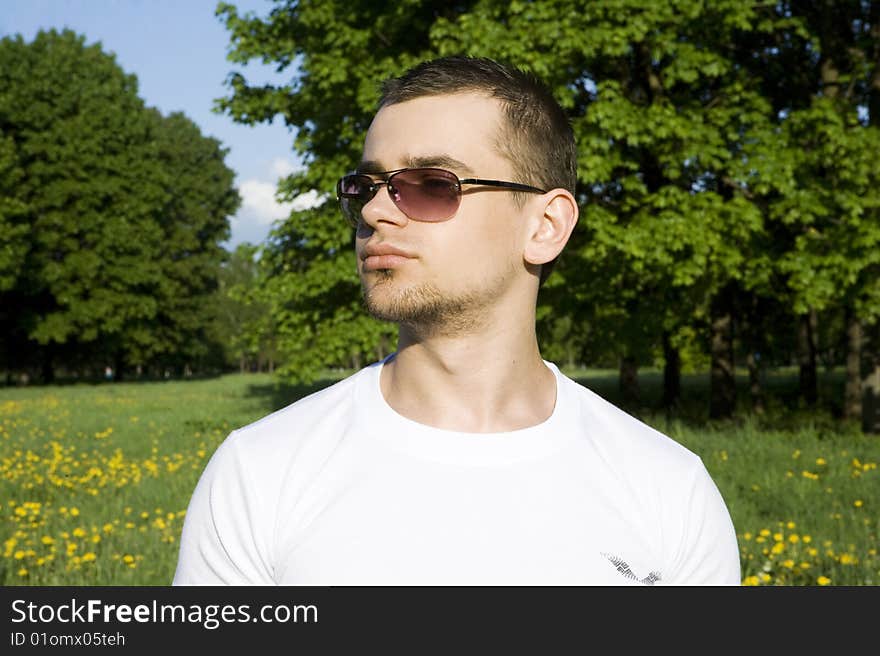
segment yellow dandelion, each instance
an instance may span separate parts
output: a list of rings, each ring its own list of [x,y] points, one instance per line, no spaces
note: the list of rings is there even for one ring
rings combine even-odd
[[[744,540],[748,541],[752,539],[752,537],[753,537],[751,532],[745,532],[743,535]]]
[[[766,537],[770,535],[771,534],[770,530],[765,528],[766,529],[761,529],[760,534],[762,536]]]
[[[798,543],[800,539],[798,535],[796,534],[791,534],[788,539],[792,544],[794,544]]]
[[[18,574],[20,577],[24,577],[28,575],[28,571],[26,568],[22,567],[22,568],[18,570]]]
[[[759,574],[761,581],[765,583],[769,582],[772,578],[771,575],[761,572],[763,573]]]
[[[817,581],[818,585],[823,586],[829,585],[831,583],[831,579],[825,576],[818,576]]]
[[[776,542],[780,542],[783,541],[783,534],[778,532],[773,534],[773,537]]]
[[[792,529],[796,528],[796,526],[795,522],[791,521],[788,521],[785,528]]]
[[[783,542],[776,542],[771,549],[772,554],[778,554],[783,552],[785,548],[785,543]]]
[[[129,564],[129,565],[133,563],[134,563],[134,557],[129,554],[125,554],[122,559],[124,563]]]
[[[96,554],[92,552],[86,552],[82,557],[82,561],[85,562],[90,562],[95,560],[96,558]]]
[[[806,535],[802,536],[802,541],[805,543],[809,543],[812,541],[812,537],[809,535]]]
[[[70,514],[75,517],[78,516],[79,516],[80,512],[78,508],[74,507],[73,506],[70,510]]]
[[[73,535],[74,537],[78,537],[80,538],[85,536],[86,534],[85,530],[80,527],[78,527],[73,530]]]
[[[860,499],[858,499],[853,502],[854,507],[858,508],[862,507],[863,503],[864,502]]]
[[[759,579],[756,575],[752,575],[745,578],[742,582],[742,586],[759,586]]]
[[[788,559],[782,562],[783,566],[789,569],[793,569],[795,565],[794,561],[790,559]]]
[[[42,544],[46,545],[50,545],[54,544],[54,540],[51,536],[45,535],[41,538],[41,540]]]
[[[14,554],[14,558],[18,560],[20,560],[24,558],[26,553],[22,550],[17,550]]]
[[[826,464],[827,464],[825,459],[821,457],[820,457],[816,459],[816,463],[818,466],[822,466]]]

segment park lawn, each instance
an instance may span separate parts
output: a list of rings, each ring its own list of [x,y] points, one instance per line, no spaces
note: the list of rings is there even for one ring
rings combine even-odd
[[[236,374],[201,380],[84,384],[0,389],[0,473],[3,551],[0,560],[0,581],[5,585],[168,585],[173,577],[182,522],[191,493],[210,455],[229,432],[284,406],[350,372],[338,372],[311,386],[280,386],[269,374]],[[701,455],[730,508],[741,550],[743,583],[758,585],[876,585],[880,580],[880,560],[877,555],[877,524],[880,501],[880,437],[863,435],[855,425],[838,421],[828,411],[808,411],[790,407],[790,397],[780,393],[762,417],[742,411],[734,421],[710,422],[705,417],[705,376],[694,376],[683,379],[684,401],[675,415],[656,411],[660,377],[649,373],[643,377],[643,404],[627,410]],[[617,378],[613,372],[574,370],[565,372],[614,402]],[[790,390],[797,378],[783,373],[767,389]],[[822,393],[833,396],[838,384],[832,379]]]

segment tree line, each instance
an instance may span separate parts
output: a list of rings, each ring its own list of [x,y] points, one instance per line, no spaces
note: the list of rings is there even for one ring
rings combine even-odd
[[[281,183],[288,200],[315,189],[326,195],[324,204],[291,214],[260,248],[260,282],[249,296],[263,305],[266,320],[252,329],[253,337],[271,340],[282,376],[291,381],[312,381],[324,367],[361,365],[393,349],[396,327],[372,320],[363,312],[352,253],[354,236],[339,215],[331,194],[336,180],[359,160],[363,137],[375,109],[379,81],[434,55],[464,54],[493,57],[530,70],[546,80],[572,120],[579,148],[577,195],[582,215],[567,249],[539,295],[538,321],[544,357],[585,364],[619,366],[623,393],[636,395],[639,367],[660,364],[664,369],[664,403],[674,407],[681,395],[681,372],[706,367],[710,374],[710,416],[730,417],[737,407],[734,367],[748,367],[750,382],[749,408],[762,409],[762,373],[771,366],[797,365],[802,403],[816,403],[819,366],[846,365],[845,418],[858,419],[880,394],[880,5],[866,0],[752,2],[683,0],[540,0],[385,3],[304,0],[276,3],[267,15],[240,14],[234,5],[221,1],[216,12],[230,33],[230,60],[243,65],[255,57],[290,73],[284,85],[251,85],[242,73],[229,74],[229,95],[218,100],[218,108],[240,123],[256,124],[279,116],[298,131],[294,144],[307,166]]]
[[[216,139],[203,136],[194,122],[181,113],[162,114],[138,97],[137,79],[121,70],[114,57],[70,30],[39,32],[29,44],[19,35],[0,39],[0,332],[3,336],[0,366],[8,381],[20,376],[51,383],[57,375],[95,377],[109,371],[115,379],[137,374],[154,376],[223,368],[230,359],[218,303],[228,255],[221,245],[229,236],[229,218],[242,202],[233,184],[234,172],[224,164],[225,150]]]

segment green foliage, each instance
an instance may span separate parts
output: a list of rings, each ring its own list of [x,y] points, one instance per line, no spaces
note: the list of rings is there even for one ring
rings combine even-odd
[[[0,252],[0,324],[6,337],[2,358],[7,369],[25,368],[41,358],[48,372],[55,361],[75,366],[92,357],[118,365],[142,365],[162,357],[167,362],[190,361],[203,355],[202,309],[216,280],[216,267],[223,255],[219,245],[228,235],[228,217],[240,203],[218,142],[203,137],[191,121],[178,113],[165,118],[138,98],[136,79],[122,71],[113,58],[71,31],[38,33],[30,44],[19,36],[0,39],[0,226],[9,238]]]
[[[268,266],[263,287],[289,380],[308,380],[321,366],[348,366],[354,357],[372,357],[372,349],[394,332],[363,315],[352,256],[352,239],[331,199],[334,181],[357,161],[382,80],[436,55],[467,54],[504,60],[542,76],[570,116],[578,144],[578,196],[582,217],[563,256],[541,292],[537,317],[542,348],[555,356],[605,364],[625,355],[647,364],[662,356],[661,337],[665,333],[691,366],[705,359],[713,300],[729,291],[753,342],[768,346],[786,341],[790,320],[771,323],[771,317],[844,305],[855,307],[864,322],[873,322],[880,307],[877,256],[877,138],[859,117],[876,98],[876,16],[865,2],[772,4],[665,0],[588,3],[573,0],[368,3],[370,2],[276,2],[268,16],[240,15],[233,4],[219,3],[217,13],[231,34],[230,61],[241,64],[258,58],[290,73],[289,84],[252,86],[240,72],[229,76],[230,95],[217,101],[217,109],[249,125],[279,116],[298,131],[294,146],[307,165],[280,186],[287,199],[317,189],[326,199],[321,206],[292,215],[265,246]],[[841,91],[833,102],[825,88]]]

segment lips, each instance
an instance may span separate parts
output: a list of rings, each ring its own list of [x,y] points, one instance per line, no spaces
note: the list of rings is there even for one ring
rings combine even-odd
[[[381,243],[365,245],[361,253],[361,257],[364,271],[384,269],[396,268],[405,264],[410,260],[415,258],[415,255],[389,244]]]

